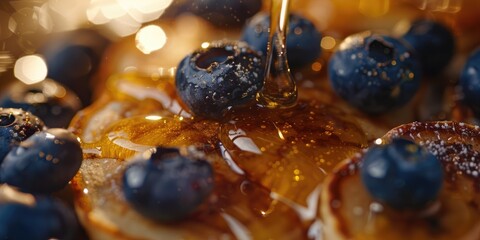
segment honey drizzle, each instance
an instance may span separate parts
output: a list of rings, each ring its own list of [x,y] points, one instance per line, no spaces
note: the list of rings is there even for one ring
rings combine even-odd
[[[269,108],[286,108],[294,106],[296,104],[297,96],[297,88],[289,67],[287,59],[287,55],[286,42],[288,22],[289,16],[290,0],[272,0],[271,10],[270,27],[269,39],[267,47],[267,53],[265,71],[264,87],[257,95],[257,101],[261,106]]]

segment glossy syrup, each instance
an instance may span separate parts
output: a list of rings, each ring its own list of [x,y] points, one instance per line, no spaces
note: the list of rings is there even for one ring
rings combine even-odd
[[[286,43],[289,9],[290,2],[286,0],[272,0],[270,41],[268,50],[265,83],[264,87],[257,97],[257,104],[245,109],[234,109],[226,119],[230,120],[221,125],[219,134],[220,142],[220,149],[224,158],[237,173],[245,175],[254,181],[260,183],[272,191],[273,196],[282,201],[286,199],[292,204],[300,207],[304,219],[309,221],[316,220],[317,214],[308,212],[318,208],[316,201],[311,199],[312,195],[321,185],[325,177],[337,163],[347,158],[368,144],[368,139],[356,121],[350,118],[344,113],[327,102],[323,102],[319,99],[297,100],[297,89],[295,80],[290,72],[287,60]]]
[[[173,82],[171,77],[154,78],[132,74],[128,74],[112,78],[109,82],[105,101],[99,101],[73,123],[79,129],[94,129],[87,126],[91,124],[102,129],[90,136],[90,140],[82,143],[86,159],[82,168],[82,178],[77,180],[85,197],[89,197],[91,208],[98,208],[110,213],[114,223],[120,226],[124,224],[123,220],[116,217],[117,209],[128,209],[122,194],[121,181],[121,173],[131,157],[154,146],[194,147],[211,162],[215,170],[215,190],[211,197],[187,220],[168,226],[169,229],[180,233],[182,238],[220,238],[229,236],[241,239],[260,239],[273,238],[302,239],[306,234],[306,227],[294,210],[284,203],[278,202],[270,196],[270,190],[242,175],[237,174],[224,162],[218,149],[219,144],[218,135],[219,123],[180,115],[175,110],[173,113],[166,102],[175,102],[176,96],[168,94]],[[165,98],[138,98],[138,92],[134,93],[130,91],[134,86],[143,86],[143,91],[152,92],[152,96],[170,96],[170,101]],[[102,126],[95,119],[117,119]],[[80,136],[92,134],[86,131],[80,131]],[[128,83],[129,88],[118,87]],[[157,230],[166,227],[159,224]],[[136,214],[131,215],[135,220]]]
[[[393,129],[375,142],[384,144],[389,142],[393,138],[403,137],[408,138],[427,148],[442,163],[445,175],[442,190],[437,200],[428,207],[419,211],[396,211],[373,199],[362,185],[359,170],[361,165],[363,154],[357,154],[348,162],[342,164],[327,182],[326,189],[329,195],[326,199],[332,212],[323,214],[336,219],[339,223],[336,230],[342,233],[345,238],[364,239],[386,239],[390,240],[407,239],[478,239],[479,234],[478,229],[480,200],[478,166],[480,158],[478,140],[480,132],[478,127],[462,123],[444,121],[446,122],[417,122],[403,125]]]
[[[295,81],[290,71],[287,59],[287,50],[286,43],[288,22],[289,16],[290,0],[272,0],[269,39],[267,47],[267,53],[265,69],[265,75],[264,86],[257,96],[257,100],[260,105],[270,108],[284,108],[294,106],[297,99],[297,89]]]
[[[208,232],[205,237],[226,234],[242,239],[264,239],[268,238],[297,239],[314,238],[319,236],[318,205],[322,181],[335,165],[366,146],[369,140],[356,121],[322,98],[297,101],[297,89],[286,59],[286,28],[288,20],[288,0],[272,0],[272,19],[277,19],[272,25],[271,45],[275,44],[277,50],[269,49],[270,60],[267,69],[268,73],[263,91],[257,96],[257,103],[245,108],[232,110],[223,122],[197,119],[185,111],[175,92],[172,73],[157,77],[126,74],[110,79],[103,98],[79,115],[72,125],[82,137],[84,151],[93,169],[98,170],[96,159],[114,159],[112,166],[118,165],[116,172],[93,184],[98,175],[85,170],[83,184],[89,195],[101,200],[94,203],[103,208],[111,208],[111,204],[125,205],[121,192],[121,184],[118,176],[130,157],[154,146],[193,146],[203,152],[214,167],[216,176],[214,194],[190,219],[179,224],[180,228],[188,228],[189,223],[203,223],[206,229],[217,229],[217,233]]]

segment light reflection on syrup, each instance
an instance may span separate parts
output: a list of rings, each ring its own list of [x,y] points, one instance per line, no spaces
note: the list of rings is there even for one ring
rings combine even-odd
[[[260,183],[277,194],[301,205],[305,205],[309,194],[321,183],[326,175],[336,164],[367,145],[366,136],[354,121],[347,119],[347,116],[337,109],[318,103],[299,102],[295,107],[286,109],[272,109],[252,107],[246,111],[240,110],[232,112],[231,121],[222,125],[220,129],[220,139],[222,148],[225,152],[224,157],[228,156],[227,162],[234,162],[236,168],[241,169],[251,179]]]
[[[138,75],[134,73],[129,73],[113,77],[107,82],[107,86],[114,97],[118,99],[125,99],[125,98],[137,101],[143,101],[152,100],[161,105],[161,107],[173,114],[178,115],[184,118],[190,118],[192,117],[188,112],[184,110],[176,96],[174,83],[173,82],[173,68],[166,71],[163,69],[159,69],[158,75],[149,77]]]
[[[221,126],[220,133],[220,139],[223,156],[228,164],[244,171],[255,181],[259,182],[282,198],[303,206],[308,202],[309,196],[323,180],[326,174],[331,171],[334,165],[365,146],[367,142],[366,137],[356,124],[341,117],[342,113],[332,110],[320,103],[297,103],[297,87],[288,67],[286,47],[286,43],[289,9],[290,2],[286,0],[272,0],[270,34],[267,55],[265,85],[256,98],[260,106],[253,106],[246,110],[232,111],[228,117],[231,121]],[[322,40],[324,48],[334,48],[336,44],[335,38],[327,37]],[[317,64],[311,67],[320,71],[322,67]],[[317,213],[313,213],[308,220],[313,220]],[[298,214],[302,215],[301,209],[296,209]]]

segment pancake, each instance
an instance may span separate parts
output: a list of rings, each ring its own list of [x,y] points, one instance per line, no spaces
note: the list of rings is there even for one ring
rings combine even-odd
[[[444,170],[444,178],[443,187],[436,201],[424,209],[417,211],[396,211],[373,199],[362,184],[359,172],[364,152],[360,152],[350,159],[337,166],[336,170],[326,179],[321,199],[321,214],[324,221],[325,234],[327,239],[448,239],[480,239],[480,181],[478,169],[480,158],[480,128],[469,124],[445,121],[435,122],[416,122],[399,126],[393,129],[375,142],[381,144],[388,143],[391,139],[400,137],[410,139],[423,146],[440,160]]]
[[[320,190],[319,186],[327,174],[337,163],[366,146],[369,142],[385,133],[387,129],[378,126],[360,114],[348,114],[332,102],[335,98],[313,89],[306,90],[309,101],[301,98],[297,108],[284,110],[282,114],[273,114],[267,110],[243,109],[234,114],[235,124],[198,119],[189,115],[182,107],[172,89],[172,77],[166,76],[159,80],[139,74],[130,73],[112,78],[108,83],[109,88],[101,99],[78,114],[72,122],[70,129],[80,137],[84,154],[84,161],[79,172],[72,182],[75,193],[75,205],[79,218],[93,239],[146,239],[171,238],[198,239],[263,239],[267,238],[282,239],[304,239],[315,233],[319,222],[317,207]],[[211,164],[215,173],[214,190],[210,197],[188,218],[178,222],[164,223],[147,219],[135,211],[124,198],[121,181],[124,168],[134,156],[155,146],[162,146],[197,149]],[[232,127],[244,130],[243,135],[235,135],[235,139],[227,137]],[[248,148],[239,149],[245,141],[263,151],[254,153]],[[299,112],[310,112],[310,115],[294,114]],[[284,139],[279,138],[280,129]],[[258,111],[252,118],[252,111]]]

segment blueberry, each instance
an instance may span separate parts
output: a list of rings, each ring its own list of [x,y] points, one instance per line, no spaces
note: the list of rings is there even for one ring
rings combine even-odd
[[[97,84],[93,83],[101,62],[101,58],[110,41],[97,32],[93,30],[80,29],[80,30],[66,32],[50,35],[45,46],[38,51],[44,55],[48,68],[48,77],[60,83],[75,92],[77,96],[81,99],[82,105],[86,106],[90,104],[92,100],[93,87]]]
[[[467,105],[472,109],[477,118],[480,118],[480,49],[475,50],[469,57],[465,65],[461,74],[460,81],[460,85],[464,96],[464,100]]]
[[[435,75],[443,71],[453,57],[455,48],[455,42],[453,34],[450,29],[438,22],[426,19],[421,19],[412,23],[407,33],[402,37],[417,51],[422,67],[423,73],[426,75]]]
[[[0,107],[9,108],[21,108],[26,111],[28,111],[37,116],[44,122],[47,127],[55,127],[66,128],[77,111],[81,110],[81,104],[79,99],[73,92],[54,81],[48,79],[39,83],[28,85],[21,82],[17,81],[9,88],[0,100]]]
[[[379,114],[401,106],[405,104],[414,96],[418,89],[420,84],[421,74],[420,64],[410,48],[404,42],[388,36],[365,32],[348,37],[340,44],[338,49],[334,53],[329,62],[329,72],[330,82],[334,91],[352,105],[370,114]]]
[[[245,21],[256,13],[261,9],[262,5],[262,0],[194,0],[190,3],[191,5],[192,12],[208,21],[213,24],[220,27],[238,27],[243,25]]]
[[[364,185],[373,197],[395,209],[419,209],[424,207],[429,203],[435,200],[440,190],[443,180],[443,169],[441,163],[434,155],[415,143],[409,140],[400,138],[398,139],[393,139],[391,143],[381,146],[374,146],[370,148],[364,156],[363,163],[361,170],[361,177]]]
[[[221,119],[229,108],[246,104],[255,98],[257,92],[262,88],[263,84],[264,73],[261,57],[246,44],[242,42],[232,42],[223,41],[219,42],[212,42],[208,48],[200,49],[189,55],[182,60],[177,69],[176,78],[176,85],[178,94],[184,102],[195,115],[207,118],[216,119]]]
[[[0,204],[0,239],[27,239],[31,240],[60,239],[75,239],[78,224],[73,212],[62,203],[52,198],[37,198],[35,205],[31,206],[18,203],[4,203]]]
[[[311,63],[319,57],[321,53],[320,40],[321,42],[321,35],[312,22],[299,14],[290,14],[287,36],[287,56],[289,64],[293,69],[301,67]],[[269,36],[270,20],[270,15],[263,13],[257,13],[249,22],[244,29],[242,35],[242,40],[247,42],[254,50],[261,51],[265,56],[267,49],[267,44]]]
[[[0,163],[1,163],[9,151],[15,146],[29,137],[35,133],[40,131],[44,129],[45,127],[44,123],[36,116],[32,114],[21,109],[7,108],[0,108]]]
[[[0,167],[0,178],[3,182],[16,187],[23,192],[36,193],[49,193],[60,190],[67,185],[79,169],[83,158],[82,150],[76,136],[64,129],[56,128],[52,128],[35,134],[19,144],[8,153]]]
[[[160,221],[175,221],[184,218],[193,212],[209,196],[213,189],[213,169],[207,161],[199,159],[193,159],[187,156],[181,155],[178,149],[158,147],[154,150],[138,156],[126,169],[123,176],[123,183],[124,195],[131,205],[140,213],[147,217]]]

